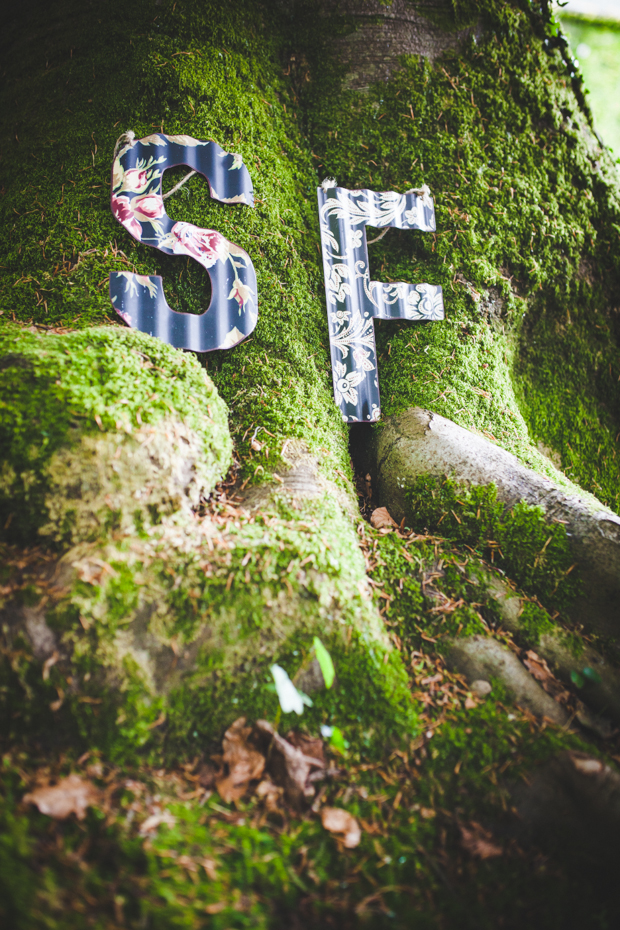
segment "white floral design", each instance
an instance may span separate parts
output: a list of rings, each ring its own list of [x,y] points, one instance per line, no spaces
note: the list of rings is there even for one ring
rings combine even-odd
[[[417,306],[417,310],[420,318],[432,320],[439,320],[444,318],[444,309],[442,292],[440,287],[427,284],[420,284],[415,287],[421,297]]]
[[[402,282],[383,283],[371,281],[364,229],[367,225],[431,231],[435,230],[435,216],[432,198],[427,186],[403,194],[366,190],[348,190],[329,183],[319,188],[319,213],[334,382],[334,393],[345,422],[374,421],[381,416],[373,319],[439,320],[443,318],[443,303],[441,287],[425,284],[412,285]],[[358,390],[364,383],[364,391]]]
[[[329,218],[334,217],[355,226],[361,224],[375,227],[396,226],[400,228],[417,228],[432,232],[435,228],[433,204],[427,187],[404,194],[392,192],[376,192],[369,190],[350,191],[343,188],[335,188],[336,196],[327,198],[321,210],[321,223],[329,227]],[[432,211],[432,221],[427,223],[424,218],[423,206]]]
[[[330,311],[330,321],[335,324],[341,324],[346,322],[350,319],[351,315],[351,311],[344,309],[339,309],[334,311]]]
[[[138,296],[138,285],[147,289],[152,298],[156,297],[158,289],[157,280],[148,276],[123,271],[118,273],[119,277],[125,278],[126,282],[125,288],[128,293],[133,296]]]
[[[362,242],[362,230],[347,230],[346,237],[347,249],[360,249]]]
[[[359,371],[347,371],[345,364],[341,362],[337,362],[334,368],[336,376],[334,380],[334,386],[337,402],[341,404],[341,399],[351,404],[357,404],[358,394],[356,388],[364,379],[363,373]]]
[[[326,280],[327,298],[330,303],[343,302],[347,296],[351,294],[351,285],[344,279],[350,276],[350,270],[344,263],[330,265]]]
[[[353,358],[358,368],[366,372],[373,371],[376,367],[371,360],[371,353],[359,345],[352,351]]]
[[[359,314],[355,314],[350,324],[331,333],[330,340],[332,347],[339,350],[343,359],[348,357],[350,348],[354,345],[359,345],[367,347],[374,356],[375,349],[374,330],[372,319],[362,319]]]
[[[404,214],[407,221],[412,227],[417,226],[419,222],[423,222],[424,213],[423,208],[425,207],[432,213],[433,221],[433,229],[434,227],[434,203],[427,185],[423,185],[423,187],[419,189],[409,191],[408,193],[417,195],[413,206],[408,210]]]

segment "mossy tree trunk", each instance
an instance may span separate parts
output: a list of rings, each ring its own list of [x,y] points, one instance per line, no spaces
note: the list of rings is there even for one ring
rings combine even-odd
[[[441,283],[447,318],[437,323],[381,322],[376,330],[383,413],[390,418],[419,406],[486,437],[565,490],[618,511],[620,183],[609,153],[595,136],[578,76],[545,2],[259,2],[67,3],[28,6],[15,17],[3,41],[2,156],[0,512],[6,567],[3,582],[2,738],[9,770],[4,813],[19,866],[5,882],[14,925],[41,927],[42,877],[30,864],[17,823],[39,844],[40,822],[14,810],[20,782],[45,762],[61,773],[89,751],[128,773],[207,755],[236,716],[281,718],[269,668],[276,662],[308,683],[317,635],[335,659],[337,684],[317,690],[302,720],[310,734],[329,724],[344,731],[352,782],[397,750],[406,767],[416,757],[415,792],[388,775],[391,828],[367,844],[372,863],[351,894],[331,891],[333,874],[348,882],[337,845],[323,855],[320,827],[311,822],[299,886],[275,870],[241,875],[222,861],[217,885],[188,894],[181,881],[164,892],[151,878],[117,893],[102,881],[73,913],[61,862],[42,851],[60,914],[70,910],[76,927],[97,900],[126,925],[158,927],[220,914],[225,926],[274,925],[304,902],[303,921],[312,926],[324,909],[350,919],[377,905],[372,888],[389,885],[390,907],[404,926],[411,915],[410,884],[420,880],[414,909],[463,927],[487,913],[531,919],[531,902],[584,915],[600,891],[596,875],[563,899],[570,863],[548,878],[505,856],[496,875],[527,878],[529,892],[489,903],[490,873],[481,877],[478,898],[463,886],[457,849],[461,820],[500,822],[512,789],[507,779],[610,729],[586,712],[588,678],[568,662],[561,700],[590,730],[539,729],[510,703],[510,685],[495,681],[485,704],[450,680],[442,659],[455,636],[508,638],[492,574],[498,565],[518,591],[519,614],[508,628],[519,648],[598,656],[614,673],[618,660],[613,617],[601,642],[570,622],[570,605],[581,592],[565,527],[524,504],[505,512],[492,492],[422,475],[407,490],[413,533],[371,529],[361,517],[346,429],[334,404],[316,202],[316,185],[329,175],[345,188],[402,191],[428,184],[437,206],[437,234],[392,231],[369,249],[373,280]],[[110,167],[117,137],[130,129],[138,138],[157,133],[190,135],[241,153],[254,183],[255,208],[215,203],[201,178],[192,178],[166,202],[169,216],[220,231],[251,254],[258,278],[259,322],[250,340],[232,350],[195,358],[121,326],[106,295],[110,271],[162,274],[168,303],[177,311],[200,313],[209,301],[209,283],[197,264],[164,255],[132,240],[109,212]],[[135,840],[112,817],[116,866],[156,875],[160,862],[150,848],[132,861]],[[201,812],[191,809],[168,844],[179,854],[199,838]],[[434,883],[442,870],[420,848],[434,849],[460,890],[446,904]],[[385,800],[375,786],[355,811],[386,824]],[[356,462],[365,463],[372,426],[352,428]],[[239,824],[230,820],[231,844],[264,842]],[[294,863],[295,852],[277,841],[273,860]],[[448,827],[434,820],[435,808],[453,812]],[[163,183],[169,191],[184,174],[175,168]],[[367,487],[364,507],[382,505]],[[613,736],[598,749],[616,752]],[[602,920],[618,913],[610,900]]]

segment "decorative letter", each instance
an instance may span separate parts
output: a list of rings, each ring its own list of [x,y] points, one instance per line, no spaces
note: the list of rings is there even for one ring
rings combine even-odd
[[[199,141],[184,135],[170,136],[155,134],[126,145],[113,162],[111,208],[114,215],[136,240],[153,246],[166,254],[188,256],[195,259],[208,271],[212,285],[212,300],[205,312],[199,315],[173,311],[167,303],[163,291],[161,276],[144,276],[126,272],[110,274],[110,297],[115,309],[127,324],[141,331],[160,338],[174,347],[201,352],[231,348],[252,334],[257,320],[257,288],[254,267],[247,253],[214,230],[203,229],[187,222],[175,222],[166,215],[162,194],[162,179],[165,169],[185,164],[207,178],[212,198],[225,203],[244,203],[253,207],[253,193],[251,179],[240,155],[229,154],[213,141]]]
[[[427,187],[405,194],[344,189],[326,182],[318,191],[320,222],[335,399],[345,422],[374,422],[380,418],[380,401],[373,319],[439,320],[444,318],[442,287],[425,284],[410,285],[402,282],[386,284],[370,280],[365,226],[427,230],[436,230],[433,200]]]

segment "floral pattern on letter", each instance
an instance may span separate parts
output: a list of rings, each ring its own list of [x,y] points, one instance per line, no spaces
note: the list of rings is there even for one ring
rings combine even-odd
[[[162,191],[162,180],[165,169],[184,164],[202,175],[209,183],[212,198],[226,204],[238,203],[254,206],[251,180],[241,155],[228,153],[214,142],[197,140],[189,136],[154,134],[143,139],[130,142],[117,154],[112,169],[111,209],[116,218],[134,238],[170,255],[182,255],[195,259],[208,271],[212,285],[211,305],[200,315],[175,312],[167,305],[160,276],[141,276],[126,272],[110,274],[110,297],[116,311],[128,325],[158,337],[176,347],[201,352],[232,347],[250,335],[257,322],[256,277],[252,261],[247,253],[215,230],[204,229],[187,222],[175,222],[167,216]]]
[[[442,287],[426,284],[411,285],[401,282],[386,284],[370,280],[365,226],[386,227],[432,231],[436,230],[434,205],[428,186],[403,194],[339,188],[334,182],[325,182],[318,190],[320,224],[335,400],[345,422],[374,422],[380,418],[380,403],[373,319],[440,320],[444,317]]]

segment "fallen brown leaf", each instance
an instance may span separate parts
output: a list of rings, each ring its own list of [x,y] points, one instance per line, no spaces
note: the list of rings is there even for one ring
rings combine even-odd
[[[482,859],[492,858],[503,854],[503,850],[493,840],[492,834],[478,823],[472,821],[469,825],[459,824],[461,832],[461,839],[464,849],[472,856]]]
[[[566,703],[570,696],[568,692],[551,671],[545,659],[541,658],[532,650],[528,650],[525,654],[523,661],[524,666],[528,669],[534,678],[540,682],[544,690],[560,703]]]
[[[373,511],[370,518],[371,525],[376,529],[380,529],[386,527],[398,528],[398,524],[393,520],[386,507],[380,507]]]
[[[299,807],[303,806],[304,802],[314,797],[315,791],[312,783],[325,775],[325,763],[322,749],[320,758],[310,757],[279,735],[268,721],[258,720],[255,725],[257,739],[262,739],[268,761],[269,771],[275,783],[283,787],[288,801]]]
[[[228,773],[219,777],[216,781],[216,788],[222,799],[226,802],[235,801],[242,797],[248,789],[251,781],[260,779],[265,767],[265,757],[247,742],[253,727],[245,726],[246,718],[242,717],[236,720],[228,729],[224,735],[223,742],[223,760],[228,767]]]
[[[40,812],[56,819],[65,819],[74,813],[79,820],[83,820],[88,807],[96,804],[100,798],[100,792],[92,782],[84,780],[75,774],[71,774],[56,784],[43,786],[24,796],[24,802],[33,804],[38,807]]]
[[[387,507],[377,507],[377,509],[372,512],[370,516],[370,523],[376,530],[380,530],[386,527],[393,527],[398,529],[398,523],[394,520],[393,520],[388,511]]]
[[[215,786],[216,781],[221,772],[221,770],[211,763],[207,762],[202,764],[197,774],[198,783],[203,789],[212,790]]]
[[[259,783],[255,791],[256,796],[264,800],[266,809],[271,812],[279,811],[279,803],[283,790],[282,788],[275,785],[268,777]]]
[[[326,763],[324,751],[324,743],[322,737],[313,737],[291,730],[286,735],[286,740],[293,746],[298,749],[306,756],[321,762],[325,765]]]
[[[322,824],[325,829],[335,834],[341,838],[346,848],[354,848],[358,846],[361,840],[361,829],[356,819],[348,812],[340,808],[325,807],[320,811]]]
[[[141,824],[139,832],[141,836],[146,836],[154,832],[161,824],[165,824],[168,826],[174,826],[176,822],[176,818],[169,811],[165,810],[163,811],[157,811],[152,814]]]
[[[207,875],[212,881],[216,881],[218,877],[216,869],[216,864],[215,860],[208,858],[202,858],[204,859],[198,860],[199,864],[203,867]]]
[[[525,653],[525,657],[523,663],[533,676],[533,677],[542,682],[546,681],[553,676],[545,660],[540,658],[533,650],[529,650]]]

